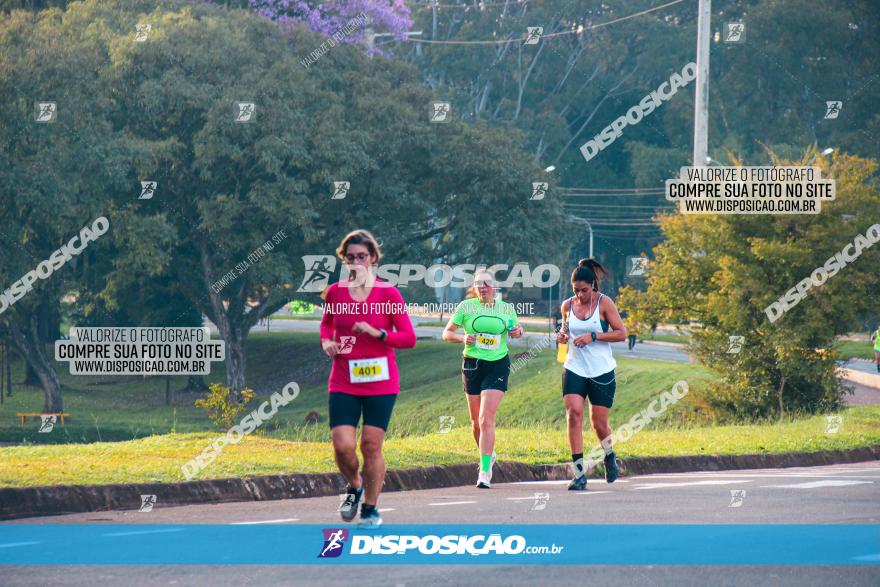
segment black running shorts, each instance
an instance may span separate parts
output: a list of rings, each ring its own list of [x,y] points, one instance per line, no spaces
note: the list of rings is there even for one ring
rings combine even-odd
[[[506,392],[511,363],[508,355],[495,361],[464,357],[462,364],[462,378],[464,391],[469,395],[480,395],[483,390],[492,389]]]
[[[616,387],[616,383],[614,370],[592,378],[582,377],[564,368],[562,386],[563,396],[569,394],[577,394],[589,400],[589,404],[611,408],[613,403]]]
[[[357,427],[363,414],[363,424],[378,427],[387,431],[397,394],[387,394],[367,396],[354,395],[342,392],[330,392],[329,397],[329,424],[331,429],[337,426],[344,425]]]

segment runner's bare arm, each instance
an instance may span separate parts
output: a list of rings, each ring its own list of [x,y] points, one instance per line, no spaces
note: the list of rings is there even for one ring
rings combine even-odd
[[[565,325],[567,324],[569,309],[570,300],[565,300],[561,306],[562,321],[560,330],[557,334],[557,342],[561,344],[567,343],[568,339],[568,335],[566,331]]]
[[[603,296],[601,303],[601,310],[604,314],[611,330],[609,332],[597,333],[596,339],[605,342],[618,342],[625,341],[627,337],[627,330],[623,323],[615,304],[608,296]]]

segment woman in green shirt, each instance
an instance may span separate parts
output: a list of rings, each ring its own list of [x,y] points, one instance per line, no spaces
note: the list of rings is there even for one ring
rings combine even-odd
[[[474,437],[480,450],[481,457],[477,488],[490,489],[491,474],[495,459],[494,447],[495,437],[495,415],[506,390],[510,371],[510,360],[508,354],[507,337],[518,338],[522,336],[522,330],[512,304],[495,299],[496,284],[491,273],[483,271],[474,274],[474,282],[467,298],[460,303],[443,332],[443,340],[463,344],[462,380],[467,399]],[[455,331],[463,327],[464,335]]]

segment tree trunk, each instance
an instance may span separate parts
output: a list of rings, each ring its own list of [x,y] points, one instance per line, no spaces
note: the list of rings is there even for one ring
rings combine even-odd
[[[246,278],[242,278],[230,294],[226,304],[220,294],[210,289],[209,296],[211,304],[210,312],[206,312],[213,320],[218,330],[220,336],[225,343],[225,353],[226,383],[230,390],[230,401],[241,402],[241,391],[245,386],[245,361],[244,344],[248,330],[247,321],[241,318],[246,300]],[[202,241],[198,245],[206,284],[214,283],[215,272],[207,246]]]
[[[237,331],[226,339],[226,383],[231,391],[230,399],[237,402],[241,401],[241,392],[245,387],[245,337],[242,332]]]
[[[777,391],[778,408],[779,412],[779,417],[780,421],[783,419],[784,413],[783,392],[786,381],[786,376],[782,375],[779,387]]]
[[[189,375],[188,377],[187,384],[183,391],[194,391],[203,392],[209,389],[207,385],[204,380],[203,376],[199,375]]]
[[[26,369],[25,377],[23,381],[22,380],[22,385],[31,386],[40,386],[40,380],[36,372],[30,364],[31,363],[25,363]]]
[[[63,407],[60,382],[57,374],[51,362],[47,356],[38,331],[37,317],[32,314],[26,322],[16,316],[12,318],[10,325],[13,343],[27,364],[35,371],[45,395],[43,412],[58,413],[63,412]]]

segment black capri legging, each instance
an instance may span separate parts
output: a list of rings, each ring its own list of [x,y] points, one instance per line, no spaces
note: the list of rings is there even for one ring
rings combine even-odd
[[[329,425],[331,429],[337,426],[346,425],[357,427],[363,414],[363,424],[381,428],[387,431],[393,409],[398,394],[388,394],[364,396],[350,394],[343,392],[330,392],[329,397]]]

